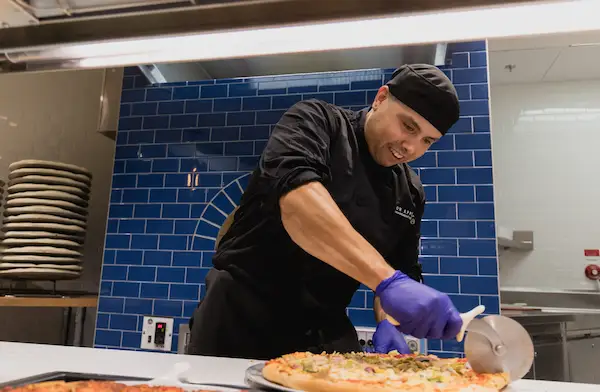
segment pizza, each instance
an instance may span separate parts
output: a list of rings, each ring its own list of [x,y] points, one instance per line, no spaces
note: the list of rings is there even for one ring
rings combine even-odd
[[[296,352],[268,361],[262,371],[263,377],[269,381],[290,388],[310,392],[360,392],[364,391],[381,392],[419,391],[432,392],[478,392],[499,391],[509,383],[509,377],[507,373],[487,374],[477,374],[469,366],[466,360],[461,358],[442,359],[434,355],[425,355],[417,354],[403,355],[392,352],[388,354],[360,353],[334,354],[314,354],[306,352]]]
[[[26,385],[19,387],[7,387],[0,390],[0,392],[187,392],[185,389],[173,386],[153,386],[147,384],[131,385],[110,381],[78,381],[74,382],[56,381],[50,381]],[[215,392],[206,390],[195,390],[192,392]]]

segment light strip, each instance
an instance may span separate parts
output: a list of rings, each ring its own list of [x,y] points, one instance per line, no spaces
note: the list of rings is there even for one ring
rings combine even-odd
[[[592,42],[594,43],[580,43],[572,44],[568,45],[571,47],[591,47],[600,46],[600,43],[596,42]]]
[[[35,60],[62,59],[78,60],[78,67],[89,68],[101,67],[248,57],[266,55],[401,45],[447,42],[553,33],[563,33],[595,30],[599,28],[598,19],[600,0],[568,1],[535,3],[489,8],[450,11],[424,14],[416,14],[382,18],[222,32],[180,36],[74,45],[38,52]],[[26,57],[11,56],[11,61],[27,61]]]

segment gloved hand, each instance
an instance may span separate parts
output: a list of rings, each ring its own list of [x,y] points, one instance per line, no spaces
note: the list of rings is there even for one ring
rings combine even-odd
[[[400,271],[396,271],[392,276],[382,281],[376,288],[376,294],[380,299],[382,310],[401,324],[397,328],[402,332],[418,338],[447,339],[453,339],[461,329],[462,321],[458,312],[447,295],[425,285],[415,281]]]
[[[396,350],[401,354],[410,354],[411,351],[406,342],[402,333],[393,325],[388,320],[384,320],[379,323],[373,336],[373,345],[376,353],[380,353],[387,354],[391,351]]]

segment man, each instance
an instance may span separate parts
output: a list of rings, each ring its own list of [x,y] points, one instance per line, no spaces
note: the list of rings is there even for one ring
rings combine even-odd
[[[421,338],[449,339],[456,335],[462,324],[459,314],[447,296],[423,284],[418,256],[420,225],[425,202],[423,186],[407,163],[421,157],[459,118],[459,106],[456,91],[446,76],[433,65],[404,65],[394,73],[390,82],[380,88],[370,108],[355,112],[316,100],[303,101],[290,108],[275,127],[228,230],[222,237],[206,280],[207,294],[195,312],[191,325],[190,354],[267,359],[295,351],[360,351],[357,335],[345,311],[360,282],[375,292],[375,311],[378,324],[374,337],[376,351],[385,352],[395,349],[408,353],[402,332]],[[397,328],[385,319],[386,313],[401,324]]]

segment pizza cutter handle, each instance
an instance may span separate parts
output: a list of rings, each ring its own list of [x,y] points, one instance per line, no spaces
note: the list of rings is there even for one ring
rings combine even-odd
[[[465,313],[461,313],[462,325],[461,329],[457,335],[456,338],[459,343],[463,340],[468,324],[476,317],[485,311],[485,305],[480,305]],[[401,324],[389,315],[386,315],[387,320],[393,325],[398,326]]]
[[[479,315],[485,311],[485,305],[480,305],[465,313],[461,313],[460,318],[461,316],[462,322],[462,326],[459,332],[456,337],[457,341],[460,342],[463,340],[466,330],[470,322]]]

